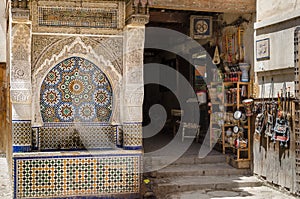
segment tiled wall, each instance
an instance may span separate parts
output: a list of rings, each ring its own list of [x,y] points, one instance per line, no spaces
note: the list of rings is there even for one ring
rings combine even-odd
[[[123,148],[126,149],[132,150],[141,149],[142,147],[142,124],[138,122],[136,123],[125,123],[123,126],[123,131],[124,137]]]
[[[59,126],[47,126],[39,128],[39,145],[38,149],[43,151],[44,150],[52,150],[75,149],[110,149],[116,147],[116,130],[114,126],[107,124],[108,125],[100,124],[76,124],[78,125],[67,126],[69,125]]]
[[[69,156],[38,156],[14,157],[14,186],[15,198],[36,198],[41,197],[45,198],[54,197],[68,197],[75,196],[80,197],[114,195],[122,196],[122,194],[129,195],[136,195],[140,192],[141,155],[139,152],[134,154],[103,154],[83,155],[77,156],[73,155]]]
[[[12,128],[13,134],[12,138],[13,142],[13,150],[14,152],[25,151],[30,151],[31,147],[31,121],[13,121],[12,124]]]

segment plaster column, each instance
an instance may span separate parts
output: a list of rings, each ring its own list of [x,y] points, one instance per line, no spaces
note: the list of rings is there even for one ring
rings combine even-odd
[[[124,53],[124,59],[123,82],[123,104],[122,108],[123,140],[123,149],[133,150],[142,149],[142,121],[143,117],[142,113],[142,109],[144,94],[143,67],[144,39],[145,41],[145,24],[148,22],[149,16],[145,14],[143,15],[132,15],[127,21],[127,25],[124,31],[124,44],[125,48]]]
[[[10,98],[12,105],[12,132],[13,152],[21,152],[30,151],[32,142],[31,135],[32,134],[31,127],[31,102],[32,98],[31,85],[31,22],[29,19],[29,10],[12,9],[12,23],[11,25],[12,29],[10,37],[11,38],[10,59]]]

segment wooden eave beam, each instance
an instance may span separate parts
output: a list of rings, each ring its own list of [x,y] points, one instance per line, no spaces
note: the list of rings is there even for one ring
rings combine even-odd
[[[197,11],[210,12],[237,13],[252,13],[256,12],[256,0],[179,0],[153,0],[150,6],[152,8],[164,9],[181,10]]]
[[[154,11],[150,11],[150,21],[153,22],[173,23],[186,23],[186,22],[188,18],[188,13],[170,12],[164,12]]]

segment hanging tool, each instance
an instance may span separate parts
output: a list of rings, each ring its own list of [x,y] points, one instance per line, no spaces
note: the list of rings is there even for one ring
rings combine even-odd
[[[220,57],[219,53],[218,46],[217,44],[215,50],[214,54],[213,61],[212,60],[213,64],[217,65],[220,64]]]
[[[291,119],[291,107],[290,92],[290,87],[288,87],[288,97],[287,101],[288,105],[287,116],[287,120],[290,121]]]
[[[283,86],[283,116],[285,119],[287,114],[286,113],[287,109],[286,111],[287,106],[286,108],[287,93],[286,84],[284,81]]]

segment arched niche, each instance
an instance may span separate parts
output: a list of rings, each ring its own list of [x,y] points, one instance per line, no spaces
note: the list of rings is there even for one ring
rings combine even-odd
[[[80,37],[77,37],[69,43],[65,45],[61,51],[52,55],[51,58],[43,58],[42,54],[38,62],[39,65],[34,66],[34,70],[32,76],[33,99],[32,102],[33,112],[32,125],[36,127],[45,125],[42,118],[40,103],[41,99],[41,95],[40,91],[44,80],[49,73],[54,68],[60,63],[72,57],[79,57],[92,63],[100,69],[105,75],[107,79],[110,84],[114,94],[112,100],[112,113],[111,118],[108,122],[112,124],[120,124],[120,90],[122,78],[121,74],[111,62],[111,61],[104,57],[100,54],[95,52],[93,48],[87,45],[82,41]],[[59,41],[58,43],[49,47],[48,51],[52,51],[55,52],[56,47],[60,45]],[[44,56],[46,56],[45,52]]]
[[[48,72],[43,81],[40,90],[40,106],[41,116],[44,123],[68,122],[71,123],[77,122],[106,123],[110,123],[113,107],[113,91],[110,83],[108,79],[98,66],[88,60],[81,57],[69,57],[56,65]]]

